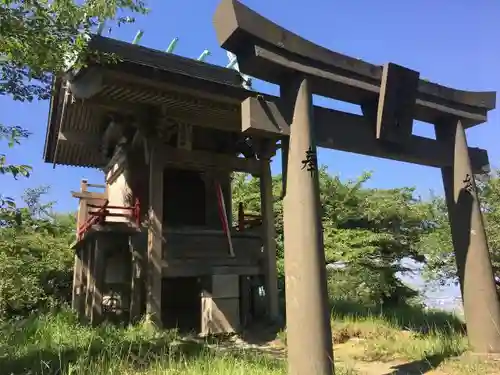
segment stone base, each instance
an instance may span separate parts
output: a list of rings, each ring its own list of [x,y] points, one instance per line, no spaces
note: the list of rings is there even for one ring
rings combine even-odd
[[[201,335],[228,333],[233,333],[239,331],[241,325],[240,320],[239,275],[213,275],[211,278],[211,285],[209,289],[203,292],[202,299],[202,320]]]
[[[219,298],[215,299],[210,297],[202,297],[202,326],[201,335],[206,335],[238,332],[240,328],[240,319],[239,298]]]

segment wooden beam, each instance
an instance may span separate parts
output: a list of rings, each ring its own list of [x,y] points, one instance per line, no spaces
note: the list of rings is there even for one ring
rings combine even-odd
[[[414,114],[419,77],[419,73],[395,64],[389,63],[384,66],[382,77],[378,104],[376,126],[376,138],[387,141],[398,143],[407,141],[412,134]]]
[[[361,104],[368,99],[378,99],[382,76],[382,67],[326,49],[307,40],[279,26],[235,0],[222,0],[215,13],[213,20],[220,45],[237,55],[240,69],[243,73],[274,83],[280,84],[290,74],[305,73],[311,80],[313,92],[336,99]],[[472,92],[453,89],[420,79],[418,86],[416,120],[431,122],[444,115],[461,117],[470,126],[486,121],[487,111],[495,108],[496,92]]]
[[[276,136],[289,134],[289,126],[275,102],[265,100],[261,95],[255,98],[249,98],[241,103],[241,130],[246,134],[258,136],[265,136],[269,137],[274,132]],[[273,126],[272,130],[269,129],[269,125]],[[264,116],[265,121],[262,121],[262,116]],[[259,116],[255,117],[256,113]]]
[[[87,200],[96,199],[100,199],[104,200],[107,199],[107,193],[89,192],[81,192],[71,191],[71,193],[72,197],[82,199],[84,200],[89,199]]]
[[[202,260],[182,259],[162,262],[162,277],[199,277],[199,275],[206,275],[215,274],[219,275],[234,274],[245,276],[256,275],[262,274],[262,269],[256,265],[251,265],[236,259],[221,259],[212,257]]]
[[[435,140],[413,135],[409,136],[405,142],[396,144],[377,139],[375,135],[375,124],[363,116],[356,115],[320,107],[314,107],[315,135],[318,146],[343,151],[435,167],[451,166],[453,162],[448,149],[444,144]],[[272,103],[264,102],[255,98],[249,98],[241,105],[246,108],[245,112],[250,118],[241,118],[247,132],[254,126],[261,136],[267,132],[268,137],[289,136],[289,127],[285,128],[281,131],[276,127],[276,123],[287,123],[279,107]],[[489,165],[488,155],[485,150],[469,147],[469,152],[475,173],[484,173]],[[273,108],[271,115],[267,108]]]
[[[167,146],[158,147],[158,153],[161,154],[160,160],[166,165],[173,165],[196,168],[210,168],[249,173],[256,176],[260,175],[260,166],[258,160],[254,159],[245,159],[230,155],[220,154],[205,151],[195,150],[187,150],[175,148]]]

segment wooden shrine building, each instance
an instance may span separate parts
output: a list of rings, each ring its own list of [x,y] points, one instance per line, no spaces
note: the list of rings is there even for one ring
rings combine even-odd
[[[221,0],[213,21],[221,47],[236,54],[241,72],[281,86],[279,98],[242,88],[242,78],[237,71],[95,35],[89,44],[92,49],[117,55],[120,62],[107,64],[89,63],[85,69],[70,71],[55,80],[44,156],[47,163],[101,168],[107,176],[102,192],[89,192],[87,184],[73,196],[80,198],[74,284],[74,308],[96,323],[109,313],[135,319],[147,311],[163,328],[177,326],[206,333],[235,331],[252,320],[278,317],[275,232],[272,193],[270,161],[279,146],[283,152],[285,258],[288,354],[291,374],[331,374],[333,360],[326,297],[324,255],[320,217],[316,146],[440,168],[443,176],[470,340],[477,352],[500,352],[500,312],[473,175],[489,171],[487,151],[467,146],[464,129],[486,122],[488,111],[495,109],[496,93],[455,90],[420,78],[419,72],[391,63],[379,66],[330,51],[276,25],[235,0]],[[247,172],[261,179],[261,211],[249,226],[240,207],[237,223],[232,221],[231,172]],[[312,105],[312,93],[360,105],[362,116]],[[413,135],[413,120],[425,121],[435,128],[436,140]]]
[[[118,315],[133,321],[147,311],[159,326],[209,332],[230,332],[263,316],[277,316],[277,296],[272,185],[269,161],[275,148],[266,140],[250,140],[241,130],[239,104],[249,96],[237,71],[115,40],[97,36],[91,42],[91,48],[118,55],[123,62],[103,66],[93,65],[55,80],[45,150],[45,161],[56,164],[99,168],[105,172],[106,184],[98,187],[83,180],[81,191],[72,194],[80,199],[75,264],[73,307],[94,323]],[[245,172],[261,178],[262,215],[249,215],[239,206],[237,223],[232,221],[231,175],[233,171]]]

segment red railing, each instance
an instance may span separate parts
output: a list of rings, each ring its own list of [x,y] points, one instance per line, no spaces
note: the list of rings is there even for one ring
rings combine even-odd
[[[87,204],[87,207],[97,209],[96,211],[88,211],[89,218],[78,228],[77,235],[78,239],[81,240],[86,232],[94,225],[98,224],[103,225],[106,221],[106,217],[123,217],[127,218],[135,223],[139,228],[140,224],[140,204],[139,199],[136,198],[134,206],[109,206],[109,200],[106,200],[102,206]],[[110,212],[110,210],[123,210],[129,212]]]
[[[258,226],[262,224],[262,217],[261,215],[253,214],[249,214],[244,212],[244,208],[242,202],[239,203],[238,212],[238,226],[237,228],[240,232],[246,229],[250,229]]]

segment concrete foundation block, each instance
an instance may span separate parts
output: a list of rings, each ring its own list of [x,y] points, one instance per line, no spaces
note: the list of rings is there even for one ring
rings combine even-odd
[[[240,319],[239,298],[219,298],[203,297],[202,302],[202,335],[226,333],[233,333],[238,331],[240,327]]]

